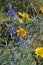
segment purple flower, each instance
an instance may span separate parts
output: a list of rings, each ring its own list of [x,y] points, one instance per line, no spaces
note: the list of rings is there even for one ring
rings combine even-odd
[[[24,43],[24,39],[20,37],[18,40],[18,44],[19,44],[23,45]]]
[[[12,57],[14,61],[18,61],[16,60],[20,58],[20,54],[16,52],[12,55],[14,56]]]
[[[9,5],[6,9],[6,11],[5,11],[7,16],[13,16],[15,13],[14,9]]]
[[[8,35],[12,35],[16,34],[16,33],[13,27],[9,27],[8,31],[7,32]]]

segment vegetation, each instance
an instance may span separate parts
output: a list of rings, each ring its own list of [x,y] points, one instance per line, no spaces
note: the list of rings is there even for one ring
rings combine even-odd
[[[0,0],[0,65],[43,65],[43,0],[24,0],[26,1],[22,0]],[[37,39],[38,42],[36,42]]]

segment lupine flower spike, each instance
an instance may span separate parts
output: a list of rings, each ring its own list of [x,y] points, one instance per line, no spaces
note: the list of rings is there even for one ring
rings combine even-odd
[[[14,9],[12,8],[10,4],[8,4],[8,6],[5,11],[7,16],[8,16],[12,17],[15,13]]]
[[[23,45],[24,43],[24,39],[20,37],[18,40],[18,45]]]
[[[17,33],[15,32],[13,27],[9,27],[8,31],[7,32],[8,35],[13,35]]]

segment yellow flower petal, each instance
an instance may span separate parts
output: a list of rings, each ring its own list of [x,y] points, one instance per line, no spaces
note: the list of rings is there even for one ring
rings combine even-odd
[[[25,18],[25,13],[24,14],[23,12],[22,17]]]
[[[39,56],[43,57],[43,47],[39,47],[34,50],[36,55]]]
[[[25,14],[25,17],[26,19],[30,17],[29,16],[28,14]]]
[[[22,37],[26,37],[26,33],[25,29],[21,28],[20,28],[16,30],[17,34]]]
[[[21,20],[19,17],[18,22],[22,23],[23,22],[22,19]]]
[[[22,17],[24,15],[20,12],[18,12],[18,15]]]
[[[30,15],[25,13],[19,12],[18,11],[18,15],[20,15],[22,17],[27,19],[27,17],[28,19]]]
[[[43,15],[43,7],[39,7],[41,8],[39,9]]]
[[[31,19],[32,18],[28,18],[27,21],[30,21]]]

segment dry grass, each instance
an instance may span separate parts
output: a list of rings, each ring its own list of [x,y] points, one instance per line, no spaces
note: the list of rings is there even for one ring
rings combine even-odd
[[[43,46],[43,34],[39,34],[41,35],[38,35],[36,39],[34,40],[33,45],[34,48],[38,47]]]
[[[0,12],[0,24],[1,24],[5,21],[10,19],[7,17],[6,16],[4,13]]]

